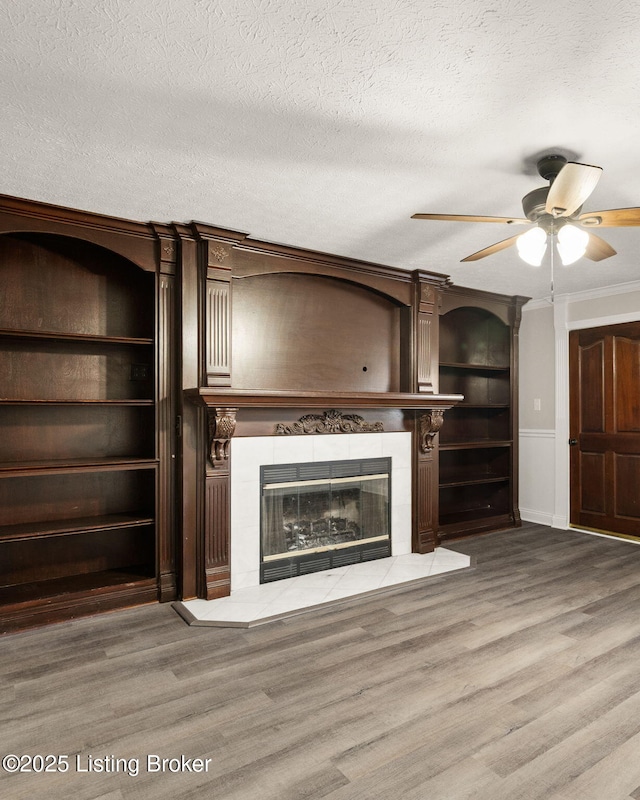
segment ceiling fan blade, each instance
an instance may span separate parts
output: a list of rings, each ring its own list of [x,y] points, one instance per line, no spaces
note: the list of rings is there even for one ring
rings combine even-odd
[[[494,254],[515,244],[521,234],[517,235],[501,241],[470,255],[460,260],[463,262],[475,261]]]
[[[602,168],[568,161],[560,170],[549,190],[546,203],[546,212],[554,217],[562,217],[569,216],[579,208],[591,194],[597,184],[602,172]]]
[[[484,216],[458,215],[448,214],[423,214],[420,213],[412,215],[412,219],[440,220],[449,221],[474,222],[500,223],[509,224],[530,224],[530,220],[523,218]]]
[[[640,207],[631,207],[633,208],[613,209],[584,213],[578,217],[578,222],[585,227],[625,227],[640,226]]]
[[[589,235],[589,239],[585,253],[585,256],[589,259],[595,261],[601,261],[616,254],[614,248],[601,238],[590,232]]]

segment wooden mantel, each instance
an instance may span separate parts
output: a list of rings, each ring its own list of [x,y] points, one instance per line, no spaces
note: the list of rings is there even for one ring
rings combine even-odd
[[[199,397],[209,408],[223,406],[241,408],[334,408],[378,408],[410,410],[447,409],[464,400],[462,395],[445,395],[429,393],[372,393],[350,392],[310,392],[267,390],[215,389],[209,387],[187,392],[193,398]]]
[[[236,432],[237,417],[243,415],[264,419],[255,434],[269,437],[283,433],[316,434],[404,430],[412,435],[413,481],[412,539],[414,552],[425,553],[432,551],[436,545],[437,509],[437,460],[434,456],[435,438],[443,424],[445,411],[463,400],[463,395],[429,393],[253,390],[208,387],[185,391],[186,396],[197,405],[207,407],[208,453],[205,486],[205,517],[201,575],[205,578],[198,594],[210,600],[230,593],[230,569],[229,565],[231,526],[229,510],[231,441]],[[394,424],[366,422],[362,417],[349,412],[356,411],[378,411]],[[273,411],[287,412],[287,423],[273,424]],[[270,424],[265,424],[265,414]]]
[[[446,275],[418,270],[410,271],[251,240],[246,234],[196,224],[178,225],[181,316],[183,322],[180,349],[182,399],[180,411],[183,599],[221,597],[230,593],[230,467],[234,437],[393,432],[412,434],[412,549],[420,553],[432,552],[438,541],[438,434],[447,411],[463,399],[459,394],[438,394],[438,312],[442,290],[450,283]]]

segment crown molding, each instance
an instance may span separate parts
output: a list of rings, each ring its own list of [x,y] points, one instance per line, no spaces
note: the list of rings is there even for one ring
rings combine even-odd
[[[555,296],[556,300],[566,303],[578,302],[588,300],[597,299],[608,296],[614,296],[636,291],[640,292],[640,280],[638,280],[592,289],[584,290],[572,293],[559,294]],[[524,306],[523,311],[530,311],[542,308],[553,307],[553,303],[550,298],[540,298],[542,299],[531,300]]]

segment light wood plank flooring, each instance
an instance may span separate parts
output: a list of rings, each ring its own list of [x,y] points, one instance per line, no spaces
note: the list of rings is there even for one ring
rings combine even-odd
[[[334,800],[640,800],[640,547],[631,543],[525,524],[521,529],[446,545],[474,557],[472,569],[426,580],[423,585],[246,630],[188,627],[168,605],[154,605],[0,638],[0,754],[63,755],[69,758],[68,772],[10,774],[0,769],[0,798],[50,800],[296,800],[320,798]],[[147,756],[210,759],[207,772],[175,771],[148,771]]]

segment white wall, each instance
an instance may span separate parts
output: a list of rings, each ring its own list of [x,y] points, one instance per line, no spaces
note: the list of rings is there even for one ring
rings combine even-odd
[[[557,296],[552,304],[547,301],[531,302],[524,306],[520,334],[520,418],[519,422],[520,470],[520,512],[525,520],[567,529],[569,521],[569,405],[568,338],[570,330],[580,329],[640,320],[640,282],[635,282],[596,291]]]

